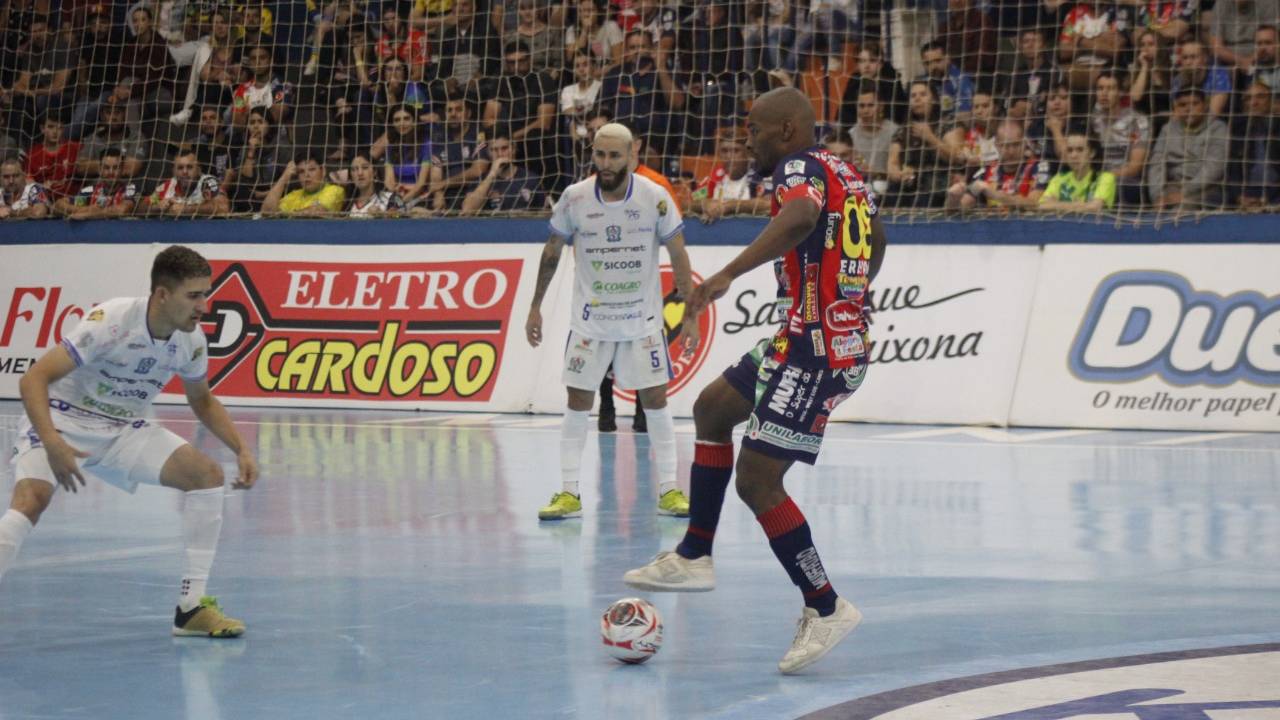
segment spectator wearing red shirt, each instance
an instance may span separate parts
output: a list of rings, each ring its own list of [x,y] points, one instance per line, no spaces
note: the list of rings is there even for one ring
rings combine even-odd
[[[43,125],[43,142],[32,147],[28,154],[26,172],[31,179],[47,187],[56,198],[66,197],[73,189],[72,179],[76,172],[76,162],[81,144],[64,139],[64,124],[60,117],[50,115],[45,118]]]
[[[380,74],[383,64],[392,59],[399,59],[409,67],[409,80],[417,82],[423,82],[430,59],[430,44],[426,33],[420,30],[412,29],[400,18],[399,13],[394,5],[387,5],[383,12],[383,23],[381,36],[374,47]]]
[[[980,203],[993,207],[1001,206],[1009,208],[1035,208],[1050,178],[1049,163],[1029,155],[1022,124],[1015,120],[1007,119],[1000,124],[996,134],[999,159],[974,174],[968,183],[956,183],[949,188],[946,206],[950,209],[972,209]]]
[[[239,85],[233,93],[231,113],[231,123],[234,130],[243,129],[247,123],[250,109],[261,108],[270,112],[272,124],[279,126],[285,122],[293,87],[284,82],[273,74],[271,50],[264,46],[254,46],[245,53],[244,68],[251,74],[252,79]]]

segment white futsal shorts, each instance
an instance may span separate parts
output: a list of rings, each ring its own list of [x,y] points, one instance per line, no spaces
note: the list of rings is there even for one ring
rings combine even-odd
[[[571,330],[565,352],[562,382],[568,387],[584,390],[596,391],[612,363],[616,386],[623,389],[636,390],[666,385],[673,376],[666,340],[661,332],[640,339],[627,341],[601,341],[585,337]]]
[[[159,485],[161,470],[170,456],[188,442],[172,432],[145,420],[138,420],[125,424],[77,417],[51,408],[54,425],[73,448],[88,453],[89,457],[79,459],[80,467],[87,480],[90,475],[130,493],[135,492],[139,483]],[[39,479],[58,486],[49,464],[45,449],[28,420],[24,416],[13,452],[14,480]]]

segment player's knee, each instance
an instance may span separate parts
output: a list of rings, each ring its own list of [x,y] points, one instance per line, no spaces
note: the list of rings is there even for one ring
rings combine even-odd
[[[37,522],[50,503],[54,493],[54,486],[42,481],[29,479],[19,480],[15,485],[12,502],[12,507],[25,515],[33,525]]]
[[[196,485],[201,489],[209,489],[221,487],[225,481],[225,475],[221,466],[210,458],[204,457],[201,466]]]

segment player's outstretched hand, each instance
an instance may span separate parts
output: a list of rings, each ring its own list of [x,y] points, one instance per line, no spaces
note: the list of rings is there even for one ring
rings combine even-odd
[[[717,272],[695,288],[686,302],[685,312],[688,317],[696,317],[713,301],[725,295],[731,284],[732,278]]]
[[[542,340],[542,320],[539,308],[534,307],[530,309],[526,324],[526,334],[527,340],[532,347],[538,347]]]
[[[86,482],[77,463],[77,458],[88,458],[88,454],[73,447],[64,441],[56,444],[46,446],[46,453],[50,467],[59,485],[68,491],[77,492],[76,481],[79,481],[80,486],[85,486]]]
[[[254,485],[259,475],[259,469],[256,459],[250,451],[246,450],[240,452],[237,458],[239,473],[239,477],[232,483],[232,489],[249,489]]]
[[[688,358],[692,356],[699,345],[700,341],[700,329],[698,323],[698,316],[689,314],[687,304],[681,326],[680,337],[683,357]]]

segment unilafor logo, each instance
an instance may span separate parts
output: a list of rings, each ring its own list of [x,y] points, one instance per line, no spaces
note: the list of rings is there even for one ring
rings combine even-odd
[[[253,261],[211,261],[215,276],[209,311],[202,323],[209,338],[210,384],[220,395],[230,397],[305,397],[348,399],[483,401],[491,396],[499,370],[522,260],[489,260],[389,264]]]

